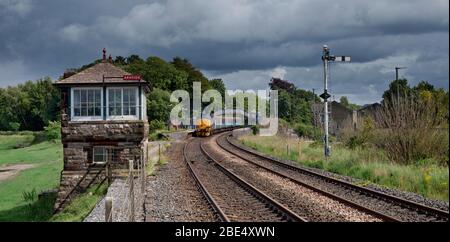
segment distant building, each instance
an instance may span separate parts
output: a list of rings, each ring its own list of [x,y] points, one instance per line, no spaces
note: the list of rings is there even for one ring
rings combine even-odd
[[[377,117],[376,113],[381,109],[382,105],[378,103],[372,103],[374,104],[369,104],[365,105],[357,111],[358,113],[358,118],[370,117],[371,118],[375,121],[376,121]]]
[[[128,168],[129,159],[141,164],[147,159],[147,148],[149,128],[147,118],[145,93],[149,91],[148,83],[137,76],[133,76],[112,64],[111,57],[107,60],[103,49],[103,61],[77,73],[73,72],[65,75],[63,79],[56,82],[55,86],[59,88],[61,95],[60,111],[61,115],[61,128],[63,148],[64,163],[57,200],[54,209],[59,210],[76,195],[84,191],[90,186],[105,180],[105,166],[109,165],[112,169]]]
[[[329,107],[329,133],[332,135],[338,135],[340,131],[345,128],[356,128],[357,122],[357,112],[348,108],[344,106],[338,102],[333,101],[328,103]],[[314,103],[311,108],[312,108],[314,126],[318,127],[323,128],[324,118],[324,112],[323,114],[324,107],[324,103]]]

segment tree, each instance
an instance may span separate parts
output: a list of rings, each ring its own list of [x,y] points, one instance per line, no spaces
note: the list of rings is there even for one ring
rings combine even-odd
[[[201,82],[201,89],[202,93],[207,90],[211,89],[211,87],[208,79],[197,69],[186,59],[183,59],[179,57],[175,57],[171,63],[178,70],[186,72],[188,75],[187,82],[190,87],[190,90],[192,90],[192,83],[195,82]]]
[[[144,62],[136,61],[128,65],[124,69],[133,74],[138,74],[142,76],[142,78],[149,82],[153,88],[157,88],[170,91],[181,89],[185,90],[188,89],[187,76],[188,76],[185,72],[177,70],[174,66],[169,63],[158,57],[150,57]]]
[[[170,102],[170,93],[164,90],[163,90],[156,88],[153,91],[148,94],[147,99],[147,111],[148,117],[150,121],[154,120],[158,120],[164,122],[164,123],[168,121],[170,117],[170,112],[174,104]]]
[[[139,62],[145,62],[138,56],[140,55],[130,55],[130,56],[126,58],[126,63],[129,64],[133,64]]]
[[[270,89],[275,90],[284,90],[290,93],[292,93],[296,89],[295,85],[287,81],[279,79],[280,78],[272,78],[269,83]]]
[[[389,88],[389,89],[385,91],[382,97],[386,100],[391,100],[394,98],[398,98],[410,96],[411,91],[412,91],[406,79],[398,79],[400,80],[395,80],[390,83]]]
[[[434,86],[429,83],[426,81],[420,81],[413,89],[413,90],[418,92],[423,91],[428,91],[433,92],[434,90]]]
[[[345,96],[341,96],[340,100],[340,104],[346,107],[349,107],[349,102],[347,97]]]
[[[50,78],[45,78],[34,82],[30,81],[15,87],[9,87],[5,89],[0,89],[0,130],[40,130],[51,121],[58,119],[59,112],[58,108],[59,98],[59,93],[53,85]]]
[[[59,113],[59,107],[58,109],[60,99],[58,90],[53,86],[51,78],[47,78],[41,79],[34,82],[29,81],[24,84],[23,88],[23,92],[27,93],[31,103],[31,112],[38,117],[36,119],[40,119],[45,126],[51,121],[58,119]],[[36,127],[37,129],[41,129],[41,127]]]
[[[309,91],[297,88],[293,83],[276,78],[272,78],[269,85],[272,90],[278,90],[278,103],[279,117],[293,124],[296,123],[302,123],[308,125],[312,124],[311,102],[315,101],[319,101],[319,98],[311,92]]]
[[[291,117],[292,111],[292,102],[291,97],[287,91],[283,90],[278,90],[278,111],[279,117],[285,120],[290,121],[291,121],[292,115]]]
[[[225,85],[222,80],[223,79],[214,79],[210,81],[210,84],[211,88],[217,90],[222,96],[224,99],[226,90]]]
[[[127,61],[126,58],[125,58],[121,56],[116,56],[116,57],[113,63],[116,65],[123,66],[124,66],[128,63],[125,62]]]

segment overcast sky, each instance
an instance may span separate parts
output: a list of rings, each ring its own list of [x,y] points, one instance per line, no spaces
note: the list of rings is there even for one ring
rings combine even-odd
[[[175,55],[187,58],[210,78],[223,78],[228,89],[266,89],[271,76],[293,81],[298,88],[323,90],[323,79],[321,49],[323,44],[327,44],[334,55],[351,55],[353,62],[344,64],[332,63],[330,90],[337,98],[343,95],[348,96],[351,102],[362,104],[378,101],[391,80],[395,78],[394,66],[407,66],[407,70],[401,70],[400,75],[415,84],[421,80],[427,80],[437,87],[449,88],[449,0],[329,0],[185,0],[153,1],[130,0],[124,1],[100,0],[79,0],[75,1],[55,0],[0,0],[0,88],[47,76],[58,78],[66,68],[78,67],[100,57],[103,46],[114,56],[136,54],[145,57],[156,55],[170,61]]]

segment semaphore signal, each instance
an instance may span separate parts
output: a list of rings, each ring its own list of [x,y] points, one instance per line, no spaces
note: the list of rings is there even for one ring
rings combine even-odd
[[[326,160],[330,155],[331,153],[331,149],[329,145],[329,136],[328,131],[329,127],[328,100],[331,96],[328,92],[328,66],[330,61],[339,62],[350,62],[352,57],[348,56],[338,56],[330,55],[330,50],[327,45],[323,45],[323,54],[322,58],[324,65],[324,93],[319,96],[323,99],[324,99],[324,152]]]

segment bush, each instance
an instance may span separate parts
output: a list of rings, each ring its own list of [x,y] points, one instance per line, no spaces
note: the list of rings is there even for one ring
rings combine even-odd
[[[373,141],[375,129],[375,124],[372,118],[367,117],[362,120],[362,128],[358,131],[350,131],[342,135],[343,140],[345,144],[348,148],[354,149],[358,147],[363,147],[363,148],[369,145],[370,141]]]
[[[251,127],[253,135],[255,135],[259,134],[260,126],[259,125],[255,125]]]
[[[14,122],[10,122],[9,125],[9,130],[12,131],[18,131],[20,128],[20,123]]]
[[[303,137],[312,138],[310,139],[319,140],[321,137],[321,133],[320,129],[312,125],[310,125],[301,123],[297,125],[296,126],[294,130],[298,136]]]
[[[44,126],[45,134],[48,140],[52,140],[61,139],[61,126],[60,122],[56,121],[50,121],[48,125],[45,128]]]
[[[158,120],[153,120],[149,122],[149,128],[150,132],[155,132],[153,131],[164,129],[166,126],[165,122]]]
[[[448,163],[449,147],[448,120],[448,109],[446,110],[447,114],[441,114],[438,110],[442,109],[441,104],[434,100],[422,101],[414,97],[402,97],[384,101],[383,107],[376,113],[377,127],[377,135],[373,136],[374,142],[377,146],[385,150],[390,159],[397,162],[407,164],[413,163],[421,159],[433,158],[440,161],[444,164]]]

